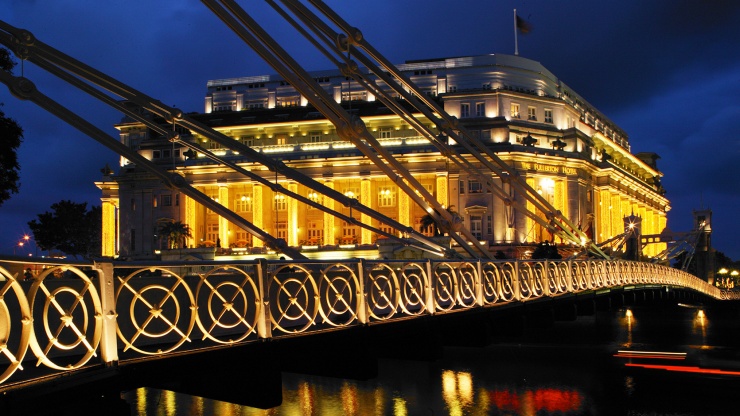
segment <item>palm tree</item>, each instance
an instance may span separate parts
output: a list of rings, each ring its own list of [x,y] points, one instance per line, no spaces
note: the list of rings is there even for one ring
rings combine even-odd
[[[433,228],[434,236],[440,236],[446,233],[458,232],[463,221],[462,216],[456,212],[453,205],[446,208],[447,212],[451,215],[453,219],[451,224],[450,224],[443,220],[443,224],[438,224],[433,217],[429,213],[420,218],[420,226],[422,230],[428,229],[431,225]]]
[[[189,238],[192,237],[190,229],[188,225],[183,223],[180,221],[173,221],[171,222],[163,223],[160,227],[159,231],[160,235],[167,237],[167,246],[169,249],[182,248],[185,244],[185,238]]]

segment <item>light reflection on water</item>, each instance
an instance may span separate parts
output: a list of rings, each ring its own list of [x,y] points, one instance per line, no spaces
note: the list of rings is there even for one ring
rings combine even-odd
[[[381,360],[379,378],[366,381],[354,381],[283,373],[283,402],[279,407],[265,410],[183,395],[167,391],[142,388],[128,393],[125,398],[135,405],[133,416],[250,416],[254,415],[327,416],[380,416],[447,415],[454,416],[475,415],[522,415],[533,416],[590,414],[583,411],[588,400],[578,387],[557,384],[552,382],[527,381],[509,382],[502,379],[486,380],[487,365],[482,365],[483,373],[454,367],[456,363],[433,363]],[[487,355],[479,353],[469,356],[474,361],[462,360],[466,366],[476,360],[485,359]],[[511,367],[501,368],[505,377],[511,377]],[[453,357],[470,351],[455,349]],[[505,358],[512,356],[504,352]]]
[[[137,416],[386,416],[446,415],[455,416],[478,416],[489,415],[522,416],[633,415],[637,414],[698,416],[728,414],[717,399],[726,395],[728,389],[737,390],[740,378],[706,386],[674,377],[627,373],[622,363],[612,356],[615,350],[622,348],[644,350],[656,345],[663,347],[667,339],[674,351],[703,351],[718,347],[711,319],[700,310],[686,310],[686,319],[677,323],[666,322],[662,316],[652,317],[640,310],[620,309],[607,321],[594,318],[583,318],[554,330],[541,330],[543,339],[552,340],[559,336],[566,342],[539,344],[498,344],[483,348],[445,348],[443,357],[435,362],[380,360],[378,378],[359,381],[283,373],[282,404],[275,408],[264,410],[163,391],[142,388],[128,393],[124,397],[132,406],[132,415]],[[592,332],[584,336],[584,328],[606,328],[608,343],[591,341]],[[734,338],[731,344],[733,351],[738,351]],[[712,401],[704,400],[708,393]],[[708,346],[708,340],[716,343]]]

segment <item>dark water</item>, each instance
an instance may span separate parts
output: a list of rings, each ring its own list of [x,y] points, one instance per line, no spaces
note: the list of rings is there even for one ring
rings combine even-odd
[[[378,377],[366,382],[283,373],[283,402],[279,407],[263,410],[153,389],[140,389],[124,394],[135,416],[278,415],[512,415],[540,416],[551,415],[666,415],[677,416],[740,415],[740,359],[737,338],[740,332],[734,314],[713,317],[713,313],[694,308],[644,309],[611,311],[607,316],[581,317],[577,320],[541,328],[530,326],[515,338],[505,339],[484,348],[446,347],[442,358],[434,362],[381,359]],[[620,357],[618,351],[673,353],[633,358]]]

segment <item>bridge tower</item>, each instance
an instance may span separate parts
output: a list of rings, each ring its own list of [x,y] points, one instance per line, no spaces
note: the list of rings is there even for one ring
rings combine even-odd
[[[626,236],[626,251],[623,258],[627,260],[634,260],[639,261],[642,257],[641,235],[642,223],[642,218],[632,213],[630,216],[624,217],[624,228]]]
[[[711,223],[712,211],[710,209],[694,210],[693,212],[695,230],[701,230],[697,238],[696,243],[694,258],[697,276],[702,279],[713,285],[714,284],[715,256],[715,252],[711,245],[711,232],[712,234]]]

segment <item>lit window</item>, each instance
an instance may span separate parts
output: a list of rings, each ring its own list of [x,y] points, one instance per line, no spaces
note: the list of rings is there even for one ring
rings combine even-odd
[[[378,195],[378,207],[392,207],[396,205],[396,192],[389,188],[380,188]]]
[[[287,222],[277,222],[276,225],[276,238],[286,240],[287,242],[288,234],[288,229]]]
[[[314,202],[318,204],[323,204],[324,196],[314,191],[309,191],[308,195],[307,193],[307,198]],[[313,206],[309,205],[309,209],[317,209]]]
[[[276,194],[275,197],[275,207],[276,211],[286,211],[288,206],[287,199],[284,195],[280,194]]]
[[[235,212],[251,212],[253,207],[253,202],[251,194],[243,194],[241,195],[237,195],[235,202]]]
[[[512,103],[510,108],[511,118],[520,118],[520,105],[515,103]]]

